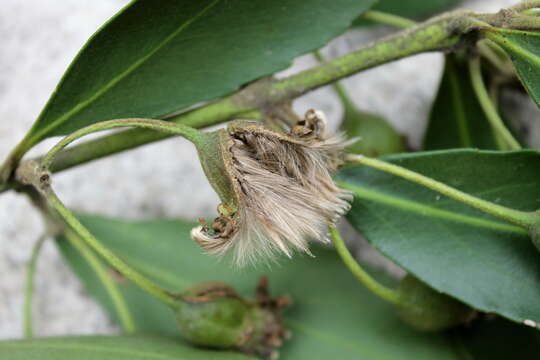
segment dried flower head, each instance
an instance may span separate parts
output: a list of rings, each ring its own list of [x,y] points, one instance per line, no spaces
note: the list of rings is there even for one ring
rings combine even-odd
[[[221,172],[229,179],[230,195],[224,196],[223,187],[214,185],[224,201],[218,209],[220,214],[210,227],[205,224],[192,230],[192,238],[211,254],[223,254],[233,250],[235,262],[241,265],[261,257],[270,258],[280,251],[290,257],[294,248],[309,253],[308,239],[327,240],[327,226],[332,223],[349,209],[350,193],[337,187],[331,177],[341,163],[342,150],[347,144],[341,134],[328,135],[324,115],[319,111],[309,110],[303,119],[286,134],[275,132],[255,123],[245,122],[233,122],[224,130],[220,139],[223,168]]]

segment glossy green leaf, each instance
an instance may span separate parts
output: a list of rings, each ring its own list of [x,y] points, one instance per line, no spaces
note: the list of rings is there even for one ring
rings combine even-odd
[[[178,339],[160,337],[140,336],[80,336],[76,337],[64,337],[6,341],[0,342],[0,359],[5,360],[125,360],[243,360],[254,359],[238,353],[195,348]]]
[[[406,1],[400,0],[379,0],[373,9],[379,11],[408,18],[420,20],[428,17],[432,15],[446,10],[459,4],[462,0],[410,0]],[[367,21],[358,18],[353,25],[364,25],[368,23]]]
[[[289,294],[293,300],[293,305],[285,314],[286,325],[292,330],[292,337],[281,350],[281,359],[323,359],[336,358],[342,360],[372,359],[399,360],[456,359],[452,339],[442,335],[417,333],[399,320],[391,306],[381,301],[362,287],[346,269],[333,251],[320,248],[314,249],[315,258],[297,256],[292,260],[283,260],[282,264],[240,270],[232,268],[226,263],[203,254],[200,248],[189,239],[189,229],[192,224],[171,220],[132,222],[85,216],[80,218],[94,234],[129,263],[169,288],[179,290],[203,281],[225,281],[237,288],[244,296],[251,297],[258,278],[264,274],[269,276],[271,290],[274,295]],[[130,284],[121,282],[120,286],[139,330],[178,336],[173,314],[164,306]],[[114,313],[112,305],[95,276],[84,261],[66,241],[60,239],[59,244],[66,259],[85,284],[87,288],[109,312]]]
[[[32,145],[46,137],[65,134],[89,124],[109,119],[136,117],[157,118],[185,108],[193,104],[219,97],[236,89],[245,83],[288,67],[293,58],[318,48],[345,30],[356,16],[371,6],[374,0],[337,0],[330,3],[323,0],[309,0],[305,1],[279,0],[260,3],[247,0],[202,0],[198,1],[176,0],[140,0],[134,1],[102,27],[88,42],[70,66],[47,105],[33,127],[26,141]]]
[[[428,150],[463,148],[498,149],[492,128],[482,109],[472,86],[466,61],[458,58],[454,55],[447,55],[443,74],[437,95],[430,113],[428,127],[424,137],[423,149]]]
[[[348,218],[352,225],[383,253],[405,269],[437,290],[450,295],[482,311],[498,314],[518,322],[527,320],[540,321],[540,258],[525,230],[497,219],[403,179],[366,167],[353,167],[341,171],[339,181],[355,192],[355,199]],[[455,150],[410,154],[388,157],[388,161],[428,176],[481,198],[520,210],[531,211],[540,208],[540,153],[533,151],[524,151],[503,153],[473,150]]]
[[[529,94],[539,107],[540,105],[540,33],[536,32],[532,32],[502,29],[497,29],[487,33],[487,37],[501,46],[507,53],[510,57],[513,63],[517,73],[521,81]]]

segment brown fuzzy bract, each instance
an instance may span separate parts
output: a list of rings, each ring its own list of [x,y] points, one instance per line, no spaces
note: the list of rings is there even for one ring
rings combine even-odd
[[[235,262],[240,265],[262,258],[273,258],[279,251],[290,257],[294,248],[309,254],[308,239],[326,240],[327,226],[335,223],[336,219],[349,209],[350,193],[337,187],[331,177],[341,163],[342,152],[346,144],[342,135],[327,135],[323,113],[312,110],[287,134],[275,132],[257,124],[246,122],[233,122],[227,128],[228,135],[223,156],[226,168],[236,200],[236,213],[217,217],[210,230],[207,225],[193,229],[192,238],[209,252],[215,254],[223,254],[233,250]]]

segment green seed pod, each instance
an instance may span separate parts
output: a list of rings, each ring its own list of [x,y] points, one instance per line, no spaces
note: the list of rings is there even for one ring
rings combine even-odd
[[[262,279],[258,287],[255,301],[248,301],[242,298],[228,285],[221,283],[208,283],[197,286],[185,292],[181,297],[183,301],[176,313],[177,322],[183,336],[189,341],[198,345],[223,349],[234,348],[248,354],[275,358],[277,350],[282,344],[286,336],[286,332],[282,326],[281,315],[282,310],[288,305],[288,300],[284,298],[271,299],[268,295],[266,279]]]
[[[200,140],[198,146],[200,160],[207,177],[221,199],[221,203],[218,207],[218,216],[210,225],[205,222],[191,232],[191,238],[210,254],[221,256],[232,253],[234,263],[240,266],[270,259],[282,254],[291,258],[295,251],[309,253],[309,240],[326,240],[327,225],[332,224],[349,209],[352,196],[349,192],[338,187],[332,177],[343,160],[343,151],[346,144],[341,134],[333,134],[327,129],[325,117],[320,111],[311,110],[306,113],[305,118],[301,120],[286,133],[274,131],[258,123],[242,121],[230,122],[227,127]]]
[[[413,276],[409,274],[400,283],[399,291],[403,301],[403,305],[397,306],[398,314],[402,320],[414,328],[421,331],[440,331],[466,323],[472,320],[475,314],[473,309],[458,301],[444,294],[438,292],[428,286]]]

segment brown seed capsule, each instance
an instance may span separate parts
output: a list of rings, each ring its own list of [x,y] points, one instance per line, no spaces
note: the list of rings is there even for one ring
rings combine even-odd
[[[218,209],[220,214],[211,227],[201,226],[192,230],[192,238],[210,253],[223,254],[232,250],[236,264],[242,265],[260,258],[271,258],[280,251],[290,257],[294,249],[309,253],[307,239],[326,240],[327,226],[334,223],[338,217],[349,209],[350,193],[337,187],[331,177],[341,163],[343,148],[347,145],[342,135],[329,135],[326,130],[326,122],[321,112],[310,110],[303,119],[286,134],[272,131],[257,123],[235,121],[219,133],[221,163],[218,170],[215,165],[203,166],[223,202]],[[226,183],[221,178],[219,184],[213,183],[211,174],[226,177]]]

